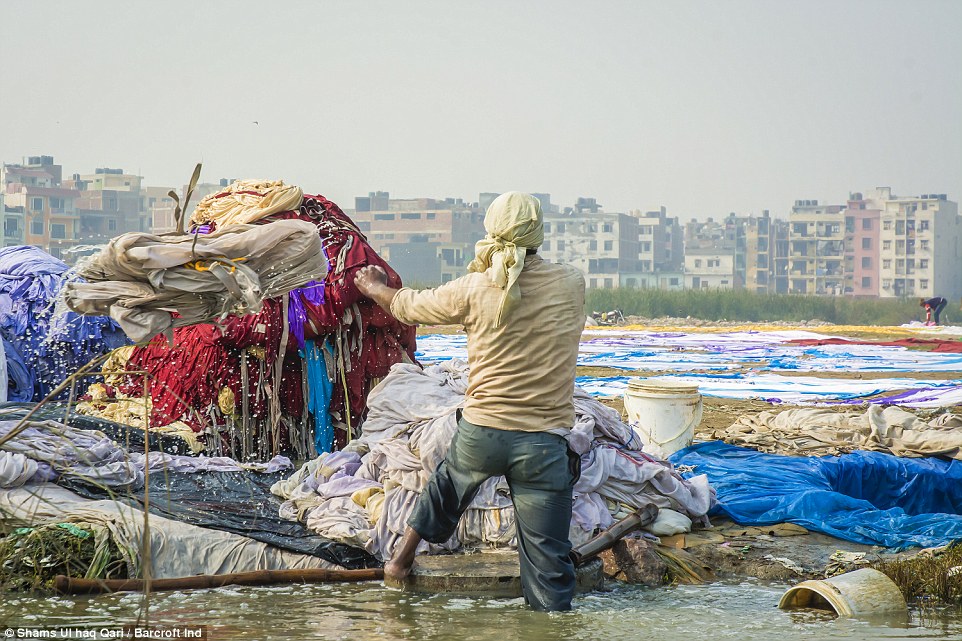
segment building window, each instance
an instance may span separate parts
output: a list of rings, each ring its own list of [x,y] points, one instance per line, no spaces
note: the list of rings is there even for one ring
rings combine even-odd
[[[863,218],[862,221],[862,229],[865,230],[871,230],[872,228],[872,223],[871,219],[867,218]]]
[[[613,279],[611,278],[605,278],[604,281],[604,287],[609,289],[613,287]]]
[[[922,232],[923,231],[928,231],[930,226],[928,220],[920,220],[918,226],[918,231]]]
[[[892,285],[892,283],[891,279],[885,279],[882,281],[882,285],[883,289],[891,289]]]
[[[557,223],[557,226],[556,233],[561,234],[565,233],[565,224],[563,223]]]
[[[870,288],[871,286],[871,281],[872,281],[871,277],[863,277],[862,280],[861,284],[862,288]]]
[[[641,251],[646,253],[651,252],[652,248],[652,243],[649,241],[645,241],[641,243]]]
[[[402,213],[399,217],[403,220],[419,220],[421,217],[420,213]]]
[[[883,222],[883,230],[891,230],[892,226],[892,221],[890,220],[886,220],[884,221]]]
[[[60,198],[54,198],[50,197],[48,201],[49,207],[53,210],[58,209],[63,211],[64,205],[64,199]]]
[[[919,248],[922,250],[928,250],[929,248],[929,241],[924,239],[919,241]]]
[[[589,251],[597,251],[597,241],[593,239],[589,241]]]
[[[436,214],[433,212],[429,212],[425,214],[426,219],[429,220],[433,220],[436,218]]]
[[[613,224],[609,223],[604,223],[602,228],[604,233],[611,233],[613,230]]]
[[[395,220],[395,215],[393,214],[374,214],[373,218],[375,219],[373,220]]]
[[[66,227],[64,224],[52,223],[50,226],[50,232],[51,238],[56,239],[66,239]]]
[[[543,246],[543,250],[546,251],[550,251],[551,245],[550,240],[545,240]]]
[[[678,286],[679,282],[678,283],[679,279],[676,277],[672,277],[670,278],[669,279],[669,285],[672,286]]]
[[[589,286],[592,288],[597,288],[597,279],[595,278],[591,278],[590,281]]]
[[[696,259],[695,258],[694,263],[695,268],[700,268],[702,265],[702,260],[700,259]]]
[[[892,268],[891,267],[891,259],[884,259],[883,262],[883,269],[887,270]]]
[[[608,241],[604,241],[604,251],[612,251],[613,249],[613,241],[607,240]]]
[[[550,233],[551,231],[551,223],[546,222],[543,224],[544,232],[545,233]]]
[[[565,246],[566,244],[565,240],[558,240],[557,243],[557,251],[562,252],[565,250]]]
[[[871,258],[869,257],[862,257],[861,262],[861,267],[864,269],[871,268]]]
[[[108,219],[107,224],[108,231],[116,231],[117,227],[117,223],[116,219]]]
[[[928,259],[920,259],[918,265],[920,269],[927,269],[928,267],[928,263],[929,263]]]
[[[892,240],[884,240],[883,243],[882,249],[885,251],[891,251],[892,244]]]
[[[30,210],[38,212],[42,212],[44,207],[43,198],[38,197],[30,198],[31,204]]]
[[[922,289],[928,289],[929,285],[929,283],[928,279],[920,279],[919,282],[919,287]]]
[[[30,227],[30,233],[34,235],[44,235],[44,220],[38,220],[36,221],[32,221]]]
[[[867,238],[862,238],[862,249],[867,249],[865,250],[871,249],[871,238],[865,237]]]

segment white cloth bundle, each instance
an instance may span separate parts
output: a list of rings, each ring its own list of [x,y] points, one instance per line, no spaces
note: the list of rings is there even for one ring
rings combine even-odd
[[[88,282],[69,282],[64,289],[65,302],[70,309],[85,315],[108,315],[116,321],[132,341],[140,342],[178,326],[205,322],[231,314],[240,316],[259,311],[265,299],[279,296],[314,280],[322,280],[327,272],[327,261],[323,253],[321,239],[315,226],[302,220],[282,220],[263,225],[230,225],[207,235],[184,235],[162,236],[145,233],[128,233],[115,238],[98,254],[77,269],[77,274]]]

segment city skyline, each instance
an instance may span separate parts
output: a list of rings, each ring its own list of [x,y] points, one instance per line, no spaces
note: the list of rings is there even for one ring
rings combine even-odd
[[[20,25],[0,39],[0,58],[13,81],[0,99],[0,121],[6,124],[0,159],[10,164],[35,154],[51,154],[70,168],[122,167],[153,185],[183,185],[196,161],[204,161],[206,182],[224,177],[280,179],[323,193],[348,209],[354,197],[378,189],[399,197],[473,197],[480,191],[538,190],[566,204],[581,196],[596,196],[608,211],[667,209],[684,218],[770,211],[779,216],[798,198],[840,203],[852,189],[891,186],[904,194],[962,193],[962,86],[962,43],[952,31],[962,20],[962,4],[949,2],[673,3],[613,3],[600,10],[574,3],[466,6],[419,2],[407,8],[377,3],[363,7],[291,2],[254,20],[221,21],[226,10],[253,15],[254,3],[175,3],[130,7],[116,2],[34,4],[15,0],[0,6],[3,23]]]

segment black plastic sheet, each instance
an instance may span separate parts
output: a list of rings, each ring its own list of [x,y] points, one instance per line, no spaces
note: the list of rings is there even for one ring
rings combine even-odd
[[[149,513],[192,525],[235,533],[286,550],[315,556],[350,569],[376,567],[381,564],[364,550],[318,536],[306,528],[302,523],[285,520],[278,516],[281,500],[270,492],[270,485],[289,476],[286,472],[267,474],[244,471],[232,472],[150,472],[149,484]],[[127,493],[116,493],[78,481],[64,481],[59,484],[84,497],[95,499],[111,498],[129,503],[143,509],[145,489]]]

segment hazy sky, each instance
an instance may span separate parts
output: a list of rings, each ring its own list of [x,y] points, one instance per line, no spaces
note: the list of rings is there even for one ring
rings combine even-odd
[[[946,193],[957,202],[962,194],[962,0],[555,2],[385,2],[181,1],[146,2],[0,0],[0,161],[18,162],[26,155],[52,154],[69,174],[108,165],[141,174],[148,185],[183,185],[197,160],[204,163],[203,181],[226,177],[283,179],[353,208],[353,197],[384,189],[397,197],[459,197],[476,201],[478,192],[516,189],[551,193],[555,203],[570,204],[577,196],[594,196],[610,211],[663,206],[683,218],[767,209],[784,216],[797,197],[840,202],[852,191],[890,185],[896,194]]]

